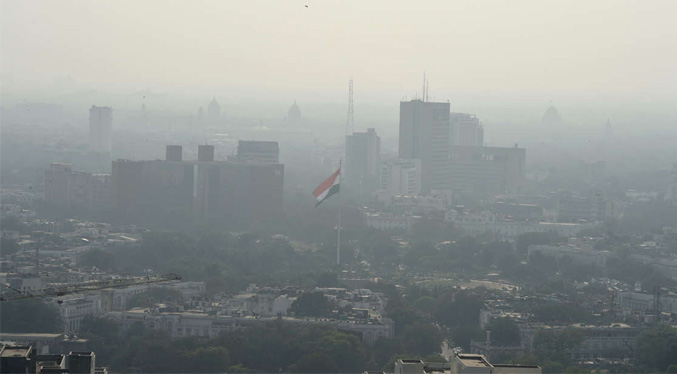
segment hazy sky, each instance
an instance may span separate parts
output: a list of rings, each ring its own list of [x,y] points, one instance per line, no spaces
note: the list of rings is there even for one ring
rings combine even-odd
[[[353,75],[363,92],[396,92],[399,97],[419,91],[422,73],[426,71],[431,81],[431,94],[444,91],[519,92],[653,93],[664,97],[677,96],[677,0],[624,1],[620,0],[566,1],[521,0],[501,1],[460,0],[420,1],[372,0],[172,1],[163,0],[51,1],[1,0],[0,5],[1,22],[0,67],[6,89],[66,76],[83,85],[102,89],[114,87],[163,89],[170,90],[197,87],[253,87],[260,90],[345,91],[347,80]]]

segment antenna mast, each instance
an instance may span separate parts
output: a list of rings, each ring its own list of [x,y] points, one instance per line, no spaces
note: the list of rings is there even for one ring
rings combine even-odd
[[[346,135],[351,135],[354,131],[354,120],[353,97],[353,79],[351,78],[349,82],[349,103],[347,116],[346,131]]]

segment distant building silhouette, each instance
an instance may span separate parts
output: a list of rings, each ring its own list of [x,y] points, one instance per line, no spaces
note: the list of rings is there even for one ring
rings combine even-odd
[[[302,115],[300,109],[297,104],[295,100],[292,106],[288,109],[287,120],[289,122],[293,124],[299,124],[302,120]]]
[[[219,122],[219,121],[221,117],[221,109],[220,104],[216,101],[215,97],[215,95],[213,99],[209,104],[207,110],[207,118],[209,122],[213,124]]]
[[[400,103],[399,138],[399,158],[408,159],[421,159],[421,189],[423,194],[428,193],[431,189],[442,190],[449,190],[449,150],[450,116],[450,103],[443,103],[425,102],[419,99]]]
[[[478,118],[474,114],[458,113],[450,113],[450,145],[471,146],[480,146],[484,145],[484,129]]]
[[[562,125],[563,121],[558,111],[555,107],[551,105],[547,109],[543,115],[541,119],[541,125],[546,126],[557,126]]]
[[[244,141],[240,140],[238,143],[237,152],[237,161],[242,162],[272,164],[279,164],[279,147],[278,142],[270,141]]]
[[[90,109],[89,124],[89,150],[97,152],[111,152],[112,119],[113,120],[111,107],[98,107],[93,105]]]
[[[343,174],[345,186],[361,194],[368,194],[377,188],[380,175],[380,138],[376,133],[375,129],[369,128],[367,132],[361,133],[356,132],[351,135],[346,136],[346,160]]]
[[[171,145],[167,152],[168,160],[141,161],[117,160],[112,162],[112,198],[114,207],[118,213],[126,216],[139,218],[150,217],[161,217],[172,211],[177,214],[192,213],[199,217],[211,217],[231,222],[244,223],[273,217],[282,211],[283,197],[284,165],[277,163],[255,163],[220,161],[214,161],[214,147],[210,145],[200,145],[198,151],[198,160],[184,160],[177,147]]]

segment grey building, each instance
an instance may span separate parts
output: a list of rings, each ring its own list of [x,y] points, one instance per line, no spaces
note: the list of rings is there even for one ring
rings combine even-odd
[[[408,159],[421,159],[421,169],[422,193],[428,193],[431,189],[442,190],[449,190],[449,161],[450,103],[442,103],[424,102],[419,99],[400,103],[399,138],[399,158]]]
[[[377,188],[380,178],[380,138],[376,133],[375,129],[369,128],[366,132],[362,133],[355,132],[351,135],[346,136],[346,161],[343,174],[343,182],[348,189],[352,190],[360,194],[366,194],[370,193]]]
[[[97,152],[111,152],[111,143],[112,123],[113,119],[111,107],[98,107],[93,105],[90,109],[89,122],[89,150]]]

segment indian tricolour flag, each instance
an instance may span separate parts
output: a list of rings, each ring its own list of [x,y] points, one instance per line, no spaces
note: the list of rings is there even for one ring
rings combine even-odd
[[[317,187],[313,192],[313,194],[317,200],[316,206],[322,203],[326,199],[340,191],[340,166],[334,173]]]

